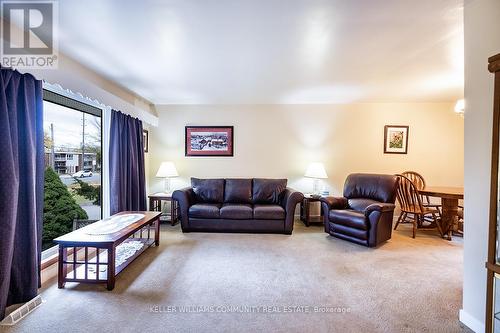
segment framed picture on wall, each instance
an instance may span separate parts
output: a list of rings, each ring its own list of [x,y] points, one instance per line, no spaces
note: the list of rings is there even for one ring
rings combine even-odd
[[[407,154],[408,148],[408,142],[409,126],[389,125],[384,126],[384,153],[393,154]]]
[[[234,144],[233,146],[234,139],[233,126],[185,126],[185,156],[234,156]]]
[[[148,130],[143,130],[143,138],[144,152],[147,153],[148,153],[149,137],[149,135]]]

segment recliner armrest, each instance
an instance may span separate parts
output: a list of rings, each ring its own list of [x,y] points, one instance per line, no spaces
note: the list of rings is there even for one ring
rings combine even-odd
[[[329,210],[334,209],[344,209],[348,208],[348,202],[347,198],[343,197],[336,197],[330,196],[328,197],[321,197],[320,200],[323,203],[327,206]]]
[[[382,213],[385,212],[389,212],[394,211],[395,207],[395,204],[389,203],[376,203],[369,205],[365,210],[365,216],[367,217],[374,211],[378,211]]]

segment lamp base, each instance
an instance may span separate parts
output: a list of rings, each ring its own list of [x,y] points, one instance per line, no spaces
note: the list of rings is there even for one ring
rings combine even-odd
[[[315,178],[314,177],[313,184],[313,194],[320,194],[320,192],[319,179]]]
[[[169,177],[165,177],[164,182],[164,191],[166,194],[170,194],[172,193],[171,190],[171,182]]]

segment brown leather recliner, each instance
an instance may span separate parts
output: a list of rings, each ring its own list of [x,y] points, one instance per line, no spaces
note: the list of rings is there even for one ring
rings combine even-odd
[[[324,221],[325,232],[333,236],[346,240],[370,247],[375,247],[391,238],[393,217],[394,213],[396,195],[399,179],[396,175],[366,174],[362,174],[358,173],[349,175],[346,180],[344,186],[343,197],[325,197],[321,198]]]

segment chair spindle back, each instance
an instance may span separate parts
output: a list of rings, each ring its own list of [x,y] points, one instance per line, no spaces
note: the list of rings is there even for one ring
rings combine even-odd
[[[421,199],[419,194],[418,189],[414,182],[409,178],[403,175],[398,174],[399,180],[399,184],[397,190],[397,198],[400,205],[402,211],[407,212],[414,213],[419,213],[423,211],[423,207]]]

